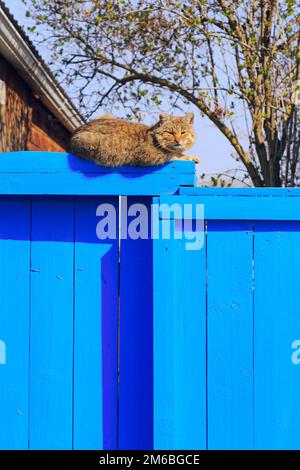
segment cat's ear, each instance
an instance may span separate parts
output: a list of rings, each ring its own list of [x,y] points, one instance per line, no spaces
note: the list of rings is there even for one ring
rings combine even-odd
[[[169,119],[169,115],[166,113],[160,113],[159,117],[159,121],[162,123],[166,122]]]
[[[191,125],[194,123],[194,113],[192,112],[188,112],[190,113],[187,113],[185,117],[188,123]]]

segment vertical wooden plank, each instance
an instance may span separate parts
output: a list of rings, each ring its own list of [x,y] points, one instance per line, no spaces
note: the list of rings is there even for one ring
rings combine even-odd
[[[72,449],[72,406],[73,384],[73,250],[74,214],[73,199],[65,197],[37,197],[32,199],[31,254],[31,309],[30,332],[30,412],[29,421],[30,449]]]
[[[253,235],[252,222],[238,221],[208,221],[207,249],[208,293],[207,305],[208,313],[208,449],[251,449],[253,445],[253,291],[253,276],[252,271],[253,249]]]
[[[206,290],[206,255],[205,244],[197,250],[189,250],[184,239],[174,239],[175,221],[171,219],[170,224],[171,239],[159,239],[154,241],[154,449],[206,449]]]
[[[300,222],[279,222],[268,221],[255,223],[255,255],[254,259],[255,271],[255,295],[254,299],[255,325],[254,359],[255,381],[255,448],[260,449],[299,449],[300,421],[299,397],[300,391],[300,368],[297,349],[299,350],[300,330],[299,300],[300,296]]]
[[[28,385],[29,341],[29,277],[30,255],[30,202],[28,197],[2,197],[0,199],[0,327],[1,358],[0,363],[0,449],[28,449]]]
[[[26,143],[31,127],[31,99],[32,93],[30,89],[19,74],[15,73],[14,67],[2,56],[0,60],[0,75],[5,84],[5,99],[3,105],[0,104],[0,118],[0,146],[1,152],[6,152],[22,150],[26,150]]]
[[[119,396],[119,449],[153,449],[153,297],[153,252],[151,239],[133,239],[129,238],[121,240],[120,275],[120,373]],[[134,204],[143,204],[148,212],[148,221],[150,225],[151,215],[151,198],[143,197],[128,197],[127,202],[128,207]],[[135,217],[128,217],[128,224],[126,220],[127,208],[123,198],[122,209],[122,233]]]
[[[75,207],[75,326],[74,359],[74,449],[117,449],[117,387],[118,373],[117,366],[118,358],[117,354],[118,340],[118,197],[94,197],[90,198],[76,198]],[[109,204],[116,230],[114,238],[101,240],[97,236],[96,231],[97,225],[103,218],[96,215],[97,209],[102,204],[106,205],[104,209],[109,211]]]

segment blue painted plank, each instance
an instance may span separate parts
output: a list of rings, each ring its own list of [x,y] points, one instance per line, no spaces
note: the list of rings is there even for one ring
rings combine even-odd
[[[30,255],[30,204],[28,198],[13,198],[1,197],[0,202],[0,299],[0,420],[1,425],[0,434],[0,450],[28,449],[28,386],[29,382],[28,375],[29,353],[29,277]]]
[[[273,197],[252,197],[254,198],[229,196],[223,198],[214,196],[200,196],[196,198],[189,196],[163,196],[159,199],[161,204],[171,204],[175,203],[183,205],[192,205],[195,209],[197,204],[204,204],[205,219],[210,220],[300,220],[300,200],[297,196],[288,198],[288,205],[286,197],[276,197],[275,203]],[[171,212],[171,217],[168,213],[160,215],[163,218],[173,218],[174,216]]]
[[[33,198],[32,203],[31,238],[31,308],[30,331],[30,413],[29,417],[30,449],[72,449],[73,363],[73,254],[74,210],[72,198],[52,198]]]
[[[236,188],[218,188],[192,187],[181,187],[179,193],[180,195],[185,196],[218,196],[222,197],[226,196],[249,197],[300,197],[300,188]]]
[[[196,250],[188,250],[185,239],[175,239],[173,234],[181,230],[174,226],[174,221],[171,221],[171,239],[154,239],[154,449],[206,449],[206,438],[206,294],[205,290],[206,282],[206,252],[204,234],[202,228],[203,248]],[[160,235],[162,227],[162,221],[160,221]]]
[[[75,328],[74,351],[74,449],[117,449],[117,421],[118,339],[118,197],[110,198],[75,198]],[[111,211],[116,230],[115,238],[101,240],[97,236],[96,231],[97,225],[103,218],[96,214],[98,207],[103,204],[107,205],[102,209]]]
[[[195,180],[194,169],[194,162],[171,162],[165,165],[153,167],[133,167],[105,168],[79,158],[73,155],[64,153],[30,152],[14,152],[1,155],[0,166],[0,194],[63,195],[147,195],[174,194],[178,189],[180,185],[193,185]]]
[[[207,295],[208,323],[207,327],[208,355],[208,449],[253,449],[253,290],[253,275],[252,271],[253,249],[253,230],[251,222],[239,221],[209,221],[207,239],[207,272],[208,278]]]
[[[128,175],[139,175],[156,173],[157,174],[169,174],[174,175],[178,173],[194,175],[194,170],[195,166],[193,162],[187,161],[175,161],[162,165],[151,167],[139,167],[125,166],[114,168],[103,167],[68,153],[60,152],[21,151],[15,152],[1,153],[0,169],[0,173],[45,173],[56,174],[65,173],[102,174],[110,174],[114,173]]]
[[[128,238],[121,241],[120,273],[120,373],[119,396],[119,449],[153,449],[153,302],[152,298],[153,292],[153,270],[152,239],[135,239]],[[150,223],[150,213],[151,198],[127,198],[128,207],[134,204],[143,204],[148,212],[145,219]],[[127,210],[126,203],[123,199],[121,224],[123,236],[125,236],[127,224],[125,217]],[[129,216],[128,220],[130,224],[134,218]]]
[[[300,288],[300,222],[257,222],[255,226],[254,266],[255,270],[254,309],[255,314],[254,325],[254,344],[255,423],[255,448],[260,449],[300,449],[300,411],[299,404],[300,382],[299,356],[300,322],[299,308]]]
[[[77,173],[55,174],[24,174],[18,173],[12,174],[4,173],[0,173],[0,194],[9,195],[117,195],[149,195],[174,194],[182,184],[193,184],[193,175],[177,175],[159,174],[123,175],[118,173],[93,175]]]

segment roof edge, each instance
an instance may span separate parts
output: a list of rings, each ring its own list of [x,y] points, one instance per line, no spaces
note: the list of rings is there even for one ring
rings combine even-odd
[[[36,56],[14,25],[14,24],[0,3],[0,50],[3,56],[15,67],[22,77],[38,96],[45,105],[71,133],[78,127],[84,123],[84,119],[71,101],[60,87],[41,58]]]

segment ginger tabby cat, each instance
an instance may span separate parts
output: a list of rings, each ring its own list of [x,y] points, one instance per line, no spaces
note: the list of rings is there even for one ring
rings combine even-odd
[[[184,152],[192,147],[195,141],[195,133],[193,129],[194,113],[188,113],[183,117],[161,114],[157,123],[152,126],[148,126],[144,124],[131,122],[108,115],[95,119],[77,129],[71,139],[71,152],[81,157],[107,167],[117,167],[122,165],[139,166],[150,166],[163,164],[175,160],[189,160],[199,163],[199,157],[185,156]]]

